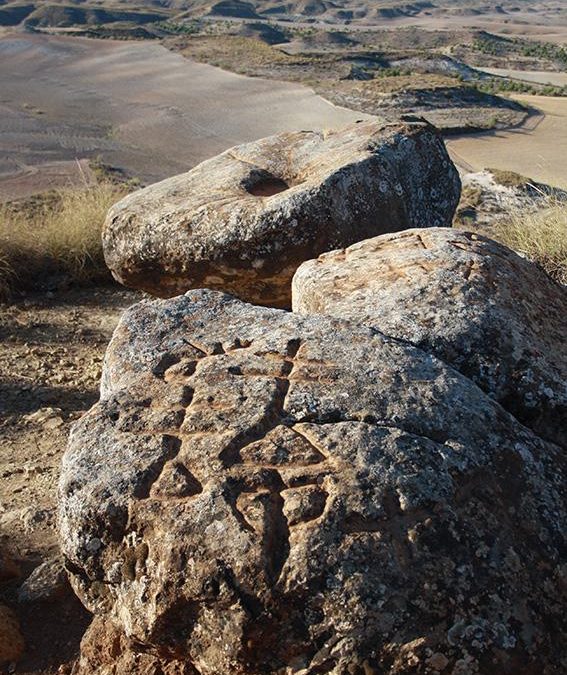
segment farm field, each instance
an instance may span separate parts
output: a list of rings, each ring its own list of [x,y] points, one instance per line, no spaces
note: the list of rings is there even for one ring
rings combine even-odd
[[[487,167],[517,172],[538,181],[562,188],[567,188],[567,166],[565,159],[567,152],[567,97],[551,97],[522,95],[518,94],[513,97],[525,104],[537,108],[541,113],[532,117],[521,128],[479,134],[449,140],[447,144],[454,161],[472,171],[477,171]]]
[[[532,82],[540,84],[549,84],[557,86],[563,86],[567,85],[567,73],[563,72],[535,71],[506,69],[504,68],[483,68],[482,70],[487,73],[498,76],[521,80],[527,82]]]
[[[144,182],[152,182],[183,171],[230,146],[288,129],[324,128],[345,125],[366,115],[334,106],[303,85],[248,78],[200,63],[194,63],[156,43],[106,41],[39,34],[11,34],[0,38],[0,199],[16,198],[70,181],[78,181],[76,159],[104,154],[105,162],[121,167]]]

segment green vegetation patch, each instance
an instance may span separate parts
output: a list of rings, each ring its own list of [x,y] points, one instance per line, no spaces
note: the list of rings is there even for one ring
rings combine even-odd
[[[545,85],[534,83],[530,83],[516,79],[501,77],[494,77],[480,80],[476,83],[476,87],[481,91],[492,94],[503,93],[520,93],[533,95],[554,96],[567,96],[567,86]]]
[[[25,5],[13,5],[11,4],[7,6],[0,6],[0,26],[14,26],[20,23],[30,14],[34,11],[35,5],[31,4]]]
[[[490,34],[491,33],[482,32],[477,35],[472,44],[472,48],[476,51],[487,55],[503,57],[514,55],[539,59],[554,63],[563,67],[567,66],[567,48],[551,43],[520,39],[521,38],[506,38]]]

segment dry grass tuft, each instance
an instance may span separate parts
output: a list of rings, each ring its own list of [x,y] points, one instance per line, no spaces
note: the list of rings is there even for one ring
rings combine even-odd
[[[101,242],[101,230],[108,208],[126,193],[124,187],[106,182],[82,189],[60,191],[19,204],[0,205],[0,295],[5,299],[14,291],[40,287],[51,277],[63,277],[74,283],[86,284],[107,280],[110,275],[104,261]]]
[[[523,175],[513,171],[489,168],[488,170],[492,175],[495,182],[506,187],[518,187],[520,188],[525,187],[532,182],[530,179]]]
[[[9,297],[14,277],[14,272],[7,257],[0,251],[0,300]]]
[[[547,196],[543,205],[536,210],[530,211],[526,209],[511,212],[509,216],[496,224],[490,235],[499,241],[537,263],[554,279],[560,283],[567,284],[567,201],[566,197]]]

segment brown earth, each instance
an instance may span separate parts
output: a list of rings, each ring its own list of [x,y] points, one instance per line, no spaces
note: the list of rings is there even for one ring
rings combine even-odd
[[[332,105],[301,84],[247,78],[204,64],[192,62],[156,43],[91,39],[34,34],[14,33],[0,37],[0,201],[44,190],[45,174],[51,175],[53,161],[74,163],[76,158],[95,158],[103,154],[106,163],[125,169],[128,174],[148,183],[188,170],[200,162],[234,145],[286,130],[319,129],[342,126],[367,116]],[[30,171],[35,180],[30,183]]]
[[[465,136],[447,140],[447,146],[451,157],[455,163],[469,171],[475,172],[491,167],[502,170],[512,171],[528,176],[537,181],[561,188],[567,188],[567,165],[565,161],[567,150],[567,139],[565,135],[567,116],[567,97],[553,97],[522,95],[513,95],[514,99],[537,110],[537,114],[531,116],[525,124],[518,128]]]
[[[69,187],[73,188],[92,184],[94,177],[87,159],[47,162],[31,166],[18,162],[14,162],[15,172],[5,176],[0,174],[0,202],[5,195],[15,200],[62,187]]]
[[[17,591],[23,580],[40,564],[56,555],[55,513],[56,493],[60,462],[71,423],[97,400],[102,357],[111,334],[122,310],[140,298],[139,294],[110,287],[101,289],[71,290],[57,295],[49,294],[34,295],[12,305],[0,305],[0,476],[1,480],[0,513],[0,550],[9,553],[19,569],[20,577],[0,585],[0,602],[13,608],[18,616],[26,644],[24,655],[15,672],[19,674],[36,675],[69,672],[65,665],[75,658],[81,636],[91,618],[69,590],[56,602],[22,603],[17,601]]]

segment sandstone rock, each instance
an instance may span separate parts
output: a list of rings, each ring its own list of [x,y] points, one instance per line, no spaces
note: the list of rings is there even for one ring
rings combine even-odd
[[[86,632],[81,643],[81,652],[80,657],[73,670],[74,675],[199,675],[190,663],[172,659],[162,659],[143,650],[142,646],[131,643],[122,632],[102,617],[95,617]]]
[[[6,606],[0,604],[0,665],[9,662],[13,662],[19,660],[23,654],[24,646],[24,641],[20,630],[19,623],[16,616],[12,610]]]
[[[30,603],[47,602],[56,600],[71,592],[70,589],[67,574],[64,568],[62,559],[59,557],[54,557],[39,565],[27,578],[22,584],[18,590],[18,601],[25,604]]]
[[[346,249],[330,252],[301,265],[293,280],[293,309],[300,313],[324,313],[372,326],[389,335],[409,341],[441,358],[471,379],[521,421],[542,436],[562,444],[567,443],[567,288],[554,283],[539,267],[502,245],[481,236],[447,228],[433,228],[426,231],[416,230],[382,236],[356,244]]]
[[[385,125],[371,121],[323,134],[308,131],[281,134],[228,150],[185,173],[129,195],[110,210],[102,236],[106,261],[116,278],[124,284],[166,298],[198,286],[227,291],[243,299],[263,305],[290,306],[290,279],[300,263],[325,251],[386,232],[415,227],[450,225],[461,189],[458,175],[435,128],[423,123]]]
[[[428,353],[364,327],[324,316],[304,316],[248,305],[216,291],[195,291],[168,301],[145,301],[126,311],[107,351],[101,400],[74,426],[63,464],[60,486],[60,538],[75,591],[100,619],[85,640],[81,673],[92,673],[92,645],[115,650],[118,670],[100,670],[100,674],[127,672],[135,656],[173,668],[192,667],[202,675],[234,674],[430,672],[431,655],[444,654],[451,669],[468,658],[477,673],[559,673],[565,652],[559,549],[564,521],[564,457],[559,448],[534,436],[470,381]]]

